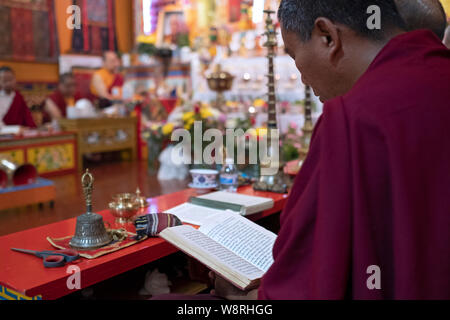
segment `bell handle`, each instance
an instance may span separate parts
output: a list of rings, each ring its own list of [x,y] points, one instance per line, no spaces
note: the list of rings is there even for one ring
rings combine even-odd
[[[93,177],[89,170],[87,169],[85,174],[82,177],[82,183],[83,191],[86,203],[87,210],[87,214],[92,214],[92,195],[94,178]]]

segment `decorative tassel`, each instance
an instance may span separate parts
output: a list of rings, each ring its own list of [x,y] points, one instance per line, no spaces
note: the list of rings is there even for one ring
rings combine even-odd
[[[158,236],[160,232],[169,227],[172,227],[182,225],[182,223],[180,219],[174,215],[170,214],[162,213],[157,213],[155,214],[149,214],[139,217],[135,220],[136,234],[137,232],[136,240],[139,240],[146,236],[150,237],[154,237]]]

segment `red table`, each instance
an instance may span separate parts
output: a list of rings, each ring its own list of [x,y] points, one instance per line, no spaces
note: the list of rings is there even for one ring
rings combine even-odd
[[[56,299],[75,292],[68,289],[66,283],[68,278],[71,274],[66,273],[66,268],[48,269],[44,268],[41,259],[11,251],[10,248],[18,248],[40,250],[49,250],[54,248],[46,241],[46,236],[57,237],[64,237],[74,233],[76,223],[76,219],[71,219],[1,237],[0,238],[0,291],[0,296],[6,290],[11,289],[13,293],[29,297],[38,297],[44,299]],[[174,253],[178,250],[165,241],[159,238],[151,238],[132,246],[93,260],[81,259],[77,264],[81,271],[81,287],[85,288]],[[192,196],[196,196],[196,190],[188,189],[179,192],[158,197],[149,200],[151,212],[161,212],[185,202]],[[248,217],[254,221],[281,211],[287,200],[287,195],[277,194],[266,192],[256,192],[249,186],[238,189],[244,194],[273,198],[276,205],[271,209]],[[107,210],[99,212],[104,218],[105,222],[114,223],[114,219]]]

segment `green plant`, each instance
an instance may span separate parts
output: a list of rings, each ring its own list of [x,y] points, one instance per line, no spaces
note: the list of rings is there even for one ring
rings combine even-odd
[[[138,53],[141,54],[146,54],[150,56],[152,56],[156,54],[157,50],[156,46],[154,44],[144,43],[140,43],[137,48]]]

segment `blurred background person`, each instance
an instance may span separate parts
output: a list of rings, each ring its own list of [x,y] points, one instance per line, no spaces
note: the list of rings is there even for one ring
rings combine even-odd
[[[44,113],[44,122],[50,122],[54,120],[58,120],[67,117],[67,109],[75,106],[76,98],[76,84],[74,76],[70,73],[66,73],[61,75],[59,79],[59,83],[57,88],[52,94],[48,96],[44,103],[43,109]]]
[[[9,67],[3,65],[0,69],[0,125],[17,125],[25,127],[35,128],[36,126],[35,122],[34,122],[30,111],[21,93],[16,88],[16,79],[14,71]]]
[[[121,100],[122,94],[122,88],[124,84],[124,79],[122,74],[120,73],[121,63],[120,59],[116,52],[110,51],[106,51],[103,55],[103,67],[94,73],[91,83],[91,93],[99,98],[99,107],[103,109],[112,105],[114,100]]]

